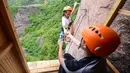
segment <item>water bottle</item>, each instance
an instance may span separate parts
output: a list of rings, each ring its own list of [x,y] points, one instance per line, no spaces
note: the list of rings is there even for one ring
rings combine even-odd
[[[64,35],[62,31],[60,34],[60,38],[59,36],[60,40],[63,40],[64,39]]]

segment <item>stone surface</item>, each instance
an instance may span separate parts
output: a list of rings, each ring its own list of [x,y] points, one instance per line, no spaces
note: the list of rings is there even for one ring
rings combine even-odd
[[[110,59],[113,64],[120,72],[121,73],[130,73],[130,68],[129,70],[130,66],[130,16],[122,15],[123,14],[118,14],[111,26],[119,35],[121,40],[121,43],[117,50],[112,54],[109,56]],[[130,0],[127,0],[127,1],[122,9],[129,10],[130,10]]]
[[[111,8],[114,2],[113,0],[81,0],[80,8],[79,9],[76,20],[75,21],[75,32],[74,36],[79,40],[81,39],[81,31],[87,27],[88,25],[93,24],[103,24],[107,16],[107,15]],[[118,69],[120,73],[130,73],[130,68],[129,70],[130,66],[130,16],[122,15],[123,14],[118,14],[115,19],[111,26],[118,34],[119,35],[121,39],[121,43],[118,48],[114,53],[109,56],[110,60],[114,66]],[[69,45],[67,47],[66,52],[69,52],[71,54],[78,60],[83,57],[83,52],[80,48],[78,51],[78,46],[77,46],[73,43],[69,43]],[[126,2],[122,9],[129,10],[130,10],[130,0],[126,0],[128,1]]]
[[[21,34],[25,31],[24,30],[27,26],[28,25],[30,24],[29,18],[28,17],[30,13],[37,13],[38,11],[38,9],[36,8],[30,7],[26,7],[28,8],[20,8],[17,10],[17,14],[15,15],[15,19],[14,20],[15,26],[18,36],[23,35]]]
[[[114,0],[81,0],[80,7],[79,5],[79,10],[74,24],[75,30],[74,35],[79,41],[81,38],[81,34],[82,30],[86,28],[88,25],[93,24],[102,24],[104,23],[108,13],[110,10],[114,2]],[[66,52],[69,52],[71,54],[78,60],[83,57],[83,53],[82,49],[76,49],[79,47],[77,46],[73,43],[69,43],[69,45],[67,47]]]

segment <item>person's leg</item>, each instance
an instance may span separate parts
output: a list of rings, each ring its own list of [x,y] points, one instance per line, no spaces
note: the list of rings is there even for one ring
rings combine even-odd
[[[65,55],[64,53],[64,58],[68,60],[76,59],[68,53],[66,53]],[[58,73],[66,73],[63,67],[60,65]]]

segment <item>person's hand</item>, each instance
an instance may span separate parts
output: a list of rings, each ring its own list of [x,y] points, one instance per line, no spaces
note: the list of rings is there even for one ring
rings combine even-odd
[[[75,1],[74,6],[77,6],[78,3],[76,2]]]
[[[70,32],[68,31],[66,34],[67,39],[68,38],[72,38],[70,37],[72,36]]]
[[[58,42],[59,47],[62,47],[63,45],[63,41],[59,39]]]

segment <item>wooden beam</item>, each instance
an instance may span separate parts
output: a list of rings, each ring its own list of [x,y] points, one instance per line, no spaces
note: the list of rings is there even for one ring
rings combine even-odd
[[[1,24],[2,29],[6,32],[9,32],[7,33],[3,33],[7,36],[5,37],[8,38],[7,40],[12,42],[15,49],[13,49],[14,53],[17,54],[19,61],[20,62],[19,65],[20,65],[24,68],[21,70],[25,70],[26,72],[24,73],[29,73],[29,71],[27,63],[25,58],[24,53],[20,44],[19,39],[17,35],[13,20],[11,16],[10,11],[8,7],[7,1],[3,0],[0,0],[0,13],[2,14],[1,18],[3,19],[3,23],[5,24]]]
[[[57,71],[59,67],[59,65],[60,65],[58,60],[50,60],[46,61],[40,61],[32,62],[28,62],[28,65],[31,73],[35,73],[44,72],[48,72]]]
[[[118,13],[121,14],[125,15],[130,16],[130,11],[128,10],[126,10],[120,9]]]
[[[60,64],[58,60],[49,60],[47,61],[40,61],[32,62],[28,62],[29,70],[30,68],[30,73],[34,73],[47,72],[51,72],[58,71]],[[106,59],[108,67],[111,71],[112,72],[117,73],[121,73],[113,66],[115,65],[111,65],[113,64],[107,59]]]
[[[108,66],[111,71],[115,73],[121,73],[113,66],[115,65],[111,65],[113,64],[107,59],[106,58],[107,64]]]
[[[107,18],[105,22],[105,25],[109,27],[111,25],[118,13],[128,15],[130,15],[130,12],[125,10],[123,10],[121,9],[124,4],[125,4],[126,0],[116,0],[116,1],[113,6],[109,13]],[[115,65],[111,65],[113,64],[107,59],[105,60],[107,60],[107,64],[110,70],[115,73],[121,73],[113,66]]]
[[[8,53],[13,46],[13,44],[12,43],[8,43],[4,45],[5,46],[0,47],[0,60]]]
[[[105,24],[106,26],[110,26],[114,20],[118,13],[119,9],[121,9],[124,4],[125,4],[126,0],[115,0],[115,2],[111,10],[108,15],[107,20],[106,18]]]

